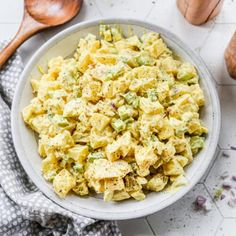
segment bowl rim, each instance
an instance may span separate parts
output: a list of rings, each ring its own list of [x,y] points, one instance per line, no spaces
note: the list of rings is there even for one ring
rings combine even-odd
[[[205,64],[201,58],[175,35],[164,28],[144,20],[140,20],[132,18],[100,18],[102,19],[91,20],[76,24],[65,29],[54,36],[46,42],[35,52],[27,63],[21,75],[16,87],[13,100],[11,112],[11,130],[15,149],[18,157],[24,169],[29,177],[44,195],[58,205],[63,208],[77,214],[97,219],[108,220],[121,220],[139,218],[149,215],[161,210],[174,203],[181,198],[197,184],[207,169],[214,156],[218,141],[220,132],[221,118],[220,104],[214,81]],[[48,49],[55,44],[71,34],[85,28],[98,25],[101,23],[108,24],[124,24],[144,27],[155,32],[159,32],[179,46],[194,62],[198,68],[206,77],[206,82],[211,89],[210,93],[212,97],[212,102],[214,122],[214,129],[211,131],[214,135],[211,142],[211,146],[208,151],[208,157],[199,167],[199,171],[197,175],[193,176],[191,180],[186,187],[180,190],[167,199],[163,201],[161,205],[156,204],[144,209],[134,211],[118,213],[110,213],[90,210],[85,208],[75,209],[73,205],[69,202],[64,204],[57,198],[52,198],[51,190],[47,187],[45,183],[39,179],[36,175],[32,175],[32,170],[28,161],[27,158],[24,158],[25,153],[21,145],[21,140],[18,130],[19,108],[21,90],[23,89],[24,83],[27,79],[27,74],[30,72],[37,61],[45,52]]]

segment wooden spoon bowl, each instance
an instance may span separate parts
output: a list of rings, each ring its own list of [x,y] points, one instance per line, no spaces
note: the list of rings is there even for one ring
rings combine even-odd
[[[22,22],[18,31],[14,38],[11,41],[0,53],[0,69],[4,64],[15,51],[23,42],[36,33],[41,30],[51,27],[60,25],[65,23],[69,21],[76,16],[79,12],[81,8],[83,0],[24,0],[24,16]]]

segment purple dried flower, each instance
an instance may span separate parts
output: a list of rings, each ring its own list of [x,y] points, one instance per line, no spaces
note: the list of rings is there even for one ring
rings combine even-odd
[[[222,184],[222,188],[228,190],[232,188],[232,186],[229,182],[225,182],[223,183]]]
[[[223,182],[222,184],[222,188],[226,190],[228,190],[232,188],[232,185],[228,182]]]
[[[233,182],[234,181],[236,181],[236,176],[234,174],[232,177]]]
[[[111,104],[112,108],[116,110],[117,109],[114,103],[112,101]]]
[[[196,208],[200,209],[200,207],[201,209],[206,202],[208,200],[203,196],[200,195],[196,197],[195,204]]]
[[[223,194],[220,196],[220,200],[223,200],[226,196]]]

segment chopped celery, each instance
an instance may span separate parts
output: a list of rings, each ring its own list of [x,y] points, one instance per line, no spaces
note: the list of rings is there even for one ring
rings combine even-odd
[[[129,92],[125,94],[124,97],[127,103],[130,105],[134,102],[135,99],[137,99],[137,96],[135,92]]]
[[[151,66],[155,64],[155,62],[154,57],[153,59],[150,55],[149,56],[147,52],[141,52],[136,58],[137,63],[141,66],[144,65]]]
[[[126,126],[126,123],[120,119],[118,119],[114,120],[111,124],[111,125],[116,132],[118,133],[124,130],[125,130]]]
[[[183,63],[178,69],[177,78],[179,80],[185,81],[193,78],[197,76],[197,73],[195,68],[192,64],[185,62],[187,63]]]
[[[190,143],[193,154],[195,154],[200,150],[198,149],[202,149],[204,146],[205,138],[203,137],[198,136],[195,136],[191,137]]]
[[[128,104],[132,106],[133,108],[137,109],[139,105],[139,97],[135,94],[137,93],[131,92],[126,93],[124,96],[123,96]]]
[[[76,163],[73,167],[74,170],[80,173],[82,173],[84,170],[83,165],[80,163]]]
[[[92,162],[97,159],[101,159],[105,157],[105,156],[103,152],[92,152],[94,153],[90,153],[88,156],[88,161],[91,162]]]
[[[134,120],[132,117],[127,119],[124,121],[127,125],[128,124],[134,122]]]
[[[147,95],[148,97],[152,102],[157,101],[157,91],[154,89],[150,89],[147,91]]]
[[[135,112],[133,108],[132,107],[127,105],[124,105],[118,108],[118,113],[121,119],[124,120],[125,120],[133,116]]]

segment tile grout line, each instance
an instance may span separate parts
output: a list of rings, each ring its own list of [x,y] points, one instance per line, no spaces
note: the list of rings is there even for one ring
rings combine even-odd
[[[212,22],[212,26],[209,30],[206,37],[204,39],[200,47],[199,54],[199,56],[204,45],[208,39],[210,35],[213,31],[214,30],[216,25],[214,21]]]
[[[215,22],[216,25],[228,25],[226,24],[231,25],[236,25],[236,22],[223,22],[225,23],[221,22],[223,23],[219,22]]]
[[[104,17],[101,11],[96,2],[96,0],[94,1],[95,0],[91,0],[94,4],[94,5],[98,11],[101,17]]]
[[[219,230],[219,229],[223,222],[225,218],[223,217],[220,221],[217,227],[216,228],[215,233],[214,231],[214,236],[216,236]]]
[[[149,227],[152,232],[153,236],[156,236],[156,234],[153,228],[152,227],[152,226],[148,220],[147,218],[148,216],[147,217],[146,215],[145,220]]]
[[[21,21],[15,22],[1,22],[0,20],[0,25],[17,25],[15,24],[20,25]]]
[[[221,211],[215,201],[208,189],[205,183],[205,181],[203,184],[212,201],[220,215],[224,220],[224,217]]]
[[[144,18],[142,19],[147,20],[149,19],[147,19],[152,12],[156,7],[156,5],[152,7],[151,8]],[[160,1],[158,0],[155,2]]]

